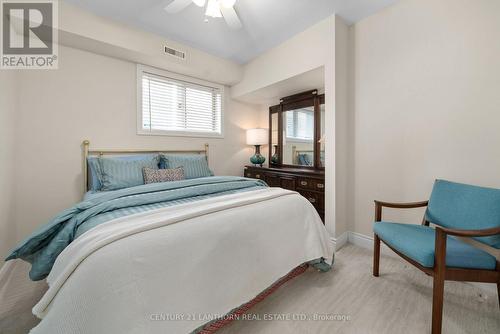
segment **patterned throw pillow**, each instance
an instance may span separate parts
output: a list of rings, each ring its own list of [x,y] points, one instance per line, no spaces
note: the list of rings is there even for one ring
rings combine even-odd
[[[177,168],[171,169],[153,169],[145,167],[143,169],[144,180],[145,184],[165,182],[183,180],[185,179],[183,166]]]

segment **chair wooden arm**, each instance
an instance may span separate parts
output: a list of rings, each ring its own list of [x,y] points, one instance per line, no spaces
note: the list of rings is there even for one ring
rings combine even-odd
[[[401,209],[405,209],[414,208],[425,207],[428,205],[428,201],[415,202],[407,203],[396,203],[386,202],[375,200],[375,221],[381,221],[382,217],[382,207],[394,208]]]
[[[377,206],[393,208],[403,208],[401,209],[409,208],[413,208],[424,207],[428,205],[428,201],[415,202],[407,203],[396,203],[386,202],[375,200],[375,205]]]
[[[462,230],[446,228],[439,226],[435,226],[435,263],[434,272],[435,274],[440,273],[444,275],[444,273],[446,266],[445,261],[446,255],[446,251],[447,235],[451,235],[463,237],[473,237],[490,236],[500,234],[500,227],[493,228],[480,230]],[[500,293],[499,296],[500,299]]]
[[[446,228],[440,226],[436,226],[436,231],[441,230],[444,234],[463,237],[473,237],[490,236],[500,234],[500,227],[490,228],[491,229],[475,230],[462,230]]]

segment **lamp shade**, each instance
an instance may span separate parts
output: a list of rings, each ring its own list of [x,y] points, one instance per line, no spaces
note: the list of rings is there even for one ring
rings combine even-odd
[[[255,129],[248,129],[246,132],[246,141],[248,145],[263,145],[268,144],[268,129],[257,128]]]

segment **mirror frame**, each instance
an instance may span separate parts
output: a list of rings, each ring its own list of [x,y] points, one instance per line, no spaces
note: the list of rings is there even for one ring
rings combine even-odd
[[[321,143],[319,143],[321,136],[321,112],[320,105],[325,103],[325,94],[318,94],[317,90],[311,90],[309,91],[282,98],[279,105],[269,107],[269,167],[284,167],[302,169],[308,169],[323,170],[326,168],[320,164],[320,157]],[[288,164],[283,164],[282,156],[283,148],[283,112],[311,106],[314,106],[314,151],[313,166],[304,166]],[[272,134],[272,118],[274,114],[278,114],[278,146],[277,150],[278,156],[278,164],[273,164],[271,159],[273,155]]]

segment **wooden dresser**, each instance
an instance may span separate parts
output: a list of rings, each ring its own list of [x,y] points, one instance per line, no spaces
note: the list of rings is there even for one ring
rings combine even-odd
[[[324,191],[325,187],[323,170],[307,169],[280,167],[265,167],[245,166],[244,173],[244,177],[260,179],[264,181],[271,187],[279,187],[299,192],[303,196],[311,202],[318,212],[324,223],[324,214],[325,202]]]

